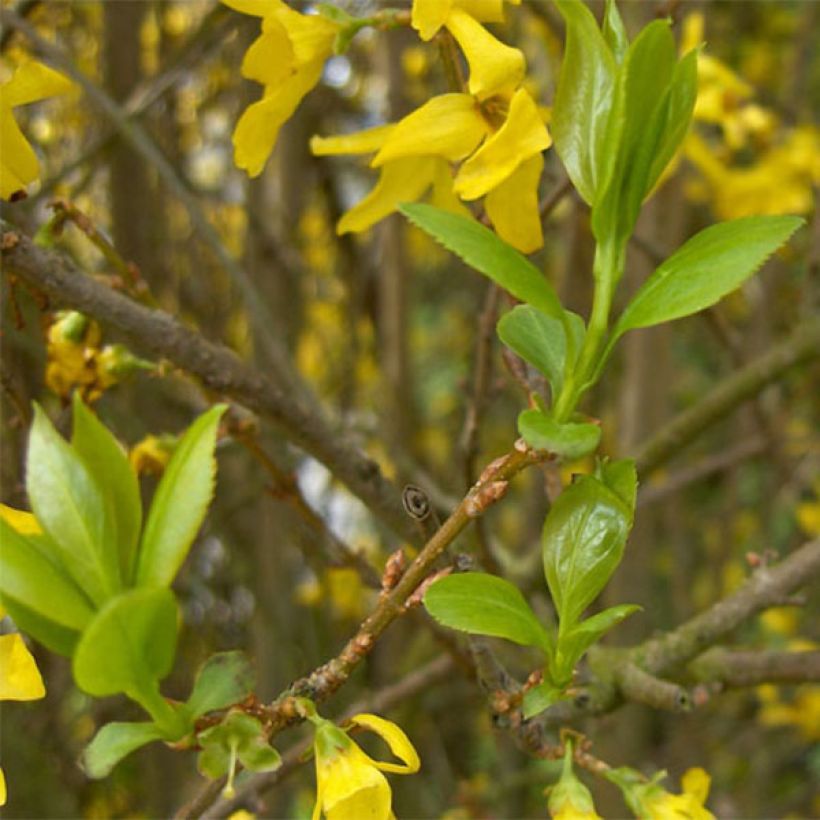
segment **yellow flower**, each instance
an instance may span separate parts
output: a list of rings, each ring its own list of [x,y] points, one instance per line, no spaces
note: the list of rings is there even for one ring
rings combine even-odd
[[[2,150],[0,157],[0,198],[8,200],[17,192],[24,191],[27,186],[39,177],[39,164],[35,153],[17,125],[12,112],[13,108],[67,92],[72,86],[71,82],[57,72],[34,60],[27,60],[19,65],[10,78],[0,84],[0,143]]]
[[[501,68],[493,74],[495,87],[483,82],[481,88],[492,96],[483,97],[476,93],[452,93],[436,96],[395,124],[383,126],[349,136],[313,139],[310,146],[316,155],[377,152],[370,165],[381,169],[381,178],[371,193],[340,220],[337,232],[363,231],[396,209],[398,203],[416,201],[433,187],[433,203],[451,210],[463,210],[458,200],[472,201],[484,197],[485,209],[499,236],[523,252],[532,252],[543,244],[538,201],[538,184],[543,166],[542,152],[551,145],[551,138],[535,102],[524,88],[511,91],[522,77],[515,71],[506,83]],[[505,53],[494,55],[491,47],[487,52],[487,61],[503,67],[507,61]],[[452,179],[447,163],[463,163]]]
[[[314,715],[310,718],[316,725],[314,745],[317,782],[317,797],[312,820],[318,820],[323,815],[329,820],[387,820],[392,816],[390,787],[382,772],[413,774],[420,768],[420,761],[414,748],[405,734],[397,725],[375,715],[359,714],[351,719],[352,724],[377,733],[386,741],[394,755],[403,762],[399,764],[373,760],[354,743],[343,730],[333,724]]]
[[[42,533],[42,529],[35,517],[32,513],[15,509],[4,504],[0,504],[0,517],[8,523],[13,528],[22,535],[38,535]],[[0,611],[0,618],[5,614]]]
[[[813,685],[805,685],[798,688],[792,703],[781,702],[776,687],[758,687],[758,694],[763,702],[757,718],[761,724],[769,726],[795,726],[806,742],[820,742],[820,687]]]
[[[45,696],[45,688],[35,661],[25,644],[21,635],[16,633],[0,636],[0,700],[9,700],[26,701],[39,699]],[[0,768],[0,806],[5,805],[7,796],[5,778]],[[7,518],[9,508],[3,507],[3,517]],[[19,511],[11,510],[12,514]]]
[[[318,83],[326,60],[332,55],[334,41],[341,27],[320,15],[304,15],[290,8],[281,0],[221,0],[224,4],[239,12],[262,18],[262,33],[246,51],[241,70],[242,76],[264,85],[263,98],[247,108],[238,122],[233,135],[235,163],[252,177],[260,174],[275,145],[280,128],[292,115],[305,95]]]
[[[709,793],[710,777],[703,768],[691,768],[684,773],[681,782],[684,791],[680,794],[672,794],[661,787],[657,782],[665,777],[665,773],[661,772],[650,782],[632,782],[628,785],[619,782],[629,806],[640,820],[715,820],[714,816],[704,805]]]
[[[549,795],[548,809],[553,820],[601,820],[594,807],[592,796],[584,784],[574,775],[572,765],[572,745],[567,742],[563,763],[563,768],[561,777],[557,784],[547,790]]]
[[[136,474],[147,474],[160,475],[164,470],[178,442],[178,437],[166,434],[161,436],[147,435],[129,451],[129,460]]]

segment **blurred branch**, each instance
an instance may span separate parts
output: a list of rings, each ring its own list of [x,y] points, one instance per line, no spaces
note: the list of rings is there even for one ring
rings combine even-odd
[[[820,358],[820,319],[812,319],[803,323],[786,339],[767,353],[752,361],[716,386],[695,405],[677,415],[650,439],[641,446],[635,457],[639,473],[645,476],[669,460],[710,426],[731,412],[738,406],[778,379],[788,370],[800,364]]]
[[[416,529],[402,507],[400,491],[383,476],[377,464],[348,441],[326,418],[318,404],[307,402],[278,380],[278,375],[270,376],[248,366],[226,347],[212,343],[165,312],[145,308],[82,273],[69,259],[58,253],[40,248],[6,222],[1,222],[3,233],[1,247],[5,272],[16,274],[60,303],[80,311],[119,331],[135,350],[155,359],[164,358],[202,380],[205,388],[229,397],[276,424],[287,437],[321,462],[395,532],[410,542],[418,541]]]
[[[820,682],[820,651],[776,651],[772,650],[736,651],[716,647],[706,652],[690,664],[689,670],[700,682],[717,682],[726,687],[747,687],[766,683],[783,684],[797,684],[807,682]]]
[[[263,350],[269,362],[277,367],[280,379],[286,379],[294,390],[301,388],[284,349],[270,335],[276,325],[270,311],[252,279],[228,251],[196,198],[144,128],[130,117],[126,110],[75,66],[74,62],[64,51],[41,36],[32,25],[14,13],[8,12],[4,16],[5,24],[25,34],[41,57],[63,72],[82,87],[87,96],[111,122],[121,136],[142,159],[156,168],[157,173],[174,196],[184,205],[197,232],[225,269],[239,290],[251,322],[258,333],[259,339],[264,341]]]

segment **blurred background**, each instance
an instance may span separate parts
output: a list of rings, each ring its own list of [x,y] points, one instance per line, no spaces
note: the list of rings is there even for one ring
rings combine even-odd
[[[41,161],[41,185],[25,201],[2,205],[3,216],[33,233],[52,218],[51,200],[68,199],[134,267],[125,273],[70,221],[50,240],[94,276],[131,276],[140,295],[264,368],[270,339],[287,350],[306,392],[399,485],[415,483],[445,516],[488,461],[510,448],[530,373],[504,351],[491,329],[509,303],[498,291],[394,215],[365,234],[335,236],[335,222],[376,180],[365,159],[312,157],[307,140],[393,121],[447,88],[439,50],[409,29],[360,33],[347,53],[328,61],[322,81],[283,129],[265,173],[251,182],[233,166],[231,134],[237,118],[262,90],[239,75],[243,53],[258,34],[259,21],[207,0],[132,0],[41,2],[3,0],[146,130],[148,147],[137,150],[86,92],[15,110]],[[644,209],[630,254],[625,292],[630,292],[683,240],[713,221],[760,213],[801,213],[809,223],[759,275],[707,313],[628,337],[584,409],[603,423],[605,454],[632,455],[669,419],[816,314],[820,303],[820,235],[814,197],[820,178],[820,4],[813,2],[642,2],[620,4],[630,34],[656,16],[672,15],[683,48],[706,41],[695,125],[665,183]],[[270,700],[292,680],[337,653],[377,596],[351,566],[328,566],[328,542],[335,536],[380,567],[399,543],[318,462],[306,457],[267,423],[246,419],[249,434],[221,441],[216,500],[177,585],[185,620],[175,674],[163,687],[169,697],[187,695],[195,668],[214,651],[244,648],[256,663],[259,697]],[[748,573],[747,553],[786,553],[820,530],[820,374],[816,364],[795,369],[643,479],[635,528],[605,603],[639,602],[645,610],[614,631],[611,642],[628,644],[675,625],[738,587]],[[456,636],[432,634],[422,618],[403,618],[323,712],[332,717],[449,652],[456,659],[384,714],[405,727],[424,761],[420,775],[391,781],[400,818],[546,817],[543,789],[555,778],[555,765],[527,758],[505,733],[493,731],[483,694],[458,660],[464,649]],[[820,817],[820,692],[817,687],[762,687],[722,693],[688,716],[667,716],[633,704],[581,728],[608,763],[671,772],[675,786],[686,767],[701,765],[714,777],[709,807],[720,817]],[[2,704],[2,763],[9,785],[8,817],[168,817],[201,788],[194,757],[153,745],[125,760],[105,782],[87,781],[75,760],[101,724],[140,716],[125,700],[92,701],[73,686],[67,661],[36,648],[48,693],[43,702]],[[46,337],[57,316],[40,297],[3,279],[1,496],[9,505],[26,506],[22,470],[31,400],[40,401],[65,429],[67,398],[47,380]],[[213,399],[185,374],[168,367],[111,385],[97,401],[99,415],[138,456],[149,495],[162,461],[162,437],[178,433]],[[537,542],[546,507],[545,474],[532,470],[515,480],[508,497],[455,543],[455,551],[482,561],[528,590],[537,611],[548,611]],[[567,187],[559,159],[549,150],[541,195],[553,205],[545,223],[545,247],[534,258],[556,284],[569,308],[587,314],[593,246],[586,207]],[[541,105],[551,104],[564,36],[560,19],[548,2],[525,0],[495,32],[526,51],[529,84]],[[807,648],[820,639],[817,595],[806,607],[770,610],[734,636],[738,647]],[[305,764],[264,796],[260,817],[309,817],[313,805],[313,769]],[[521,680],[538,662],[526,650],[497,643],[498,653]],[[25,38],[5,27],[1,47],[7,69],[29,52]],[[613,788],[590,783],[604,817],[626,813]],[[219,242],[250,276],[252,299],[220,259]],[[304,735],[296,728],[276,739],[282,751]],[[152,161],[154,147],[169,161],[173,180]],[[561,481],[592,466],[583,463],[562,467]],[[352,14],[373,11],[375,3],[348,2]],[[269,321],[254,321],[253,303],[267,311]]]

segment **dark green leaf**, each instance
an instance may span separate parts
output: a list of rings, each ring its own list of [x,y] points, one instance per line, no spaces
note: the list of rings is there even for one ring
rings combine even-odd
[[[545,375],[552,387],[554,397],[560,393],[563,383],[567,352],[566,338],[564,325],[556,319],[529,305],[518,305],[500,319],[497,326],[497,332],[503,342],[526,361]],[[580,349],[584,333],[583,320],[576,314],[567,312],[567,319],[573,333],[573,348],[576,354]]]
[[[559,701],[566,698],[563,689],[555,686],[549,682],[545,681],[540,684],[528,690],[524,695],[522,705],[523,716],[525,720],[532,718]]]
[[[121,587],[118,554],[112,547],[113,524],[100,491],[82,459],[55,430],[42,410],[35,404],[35,416],[29,440],[26,483],[29,498],[38,521],[59,550],[59,562],[96,604],[101,605]]]
[[[429,613],[438,621],[448,627],[471,633],[505,638],[522,645],[537,646],[548,652],[551,646],[551,638],[537,618],[519,590],[511,583],[501,578],[486,573],[471,573],[445,576],[432,584],[425,594],[424,603]]]
[[[543,557],[546,580],[559,616],[559,635],[574,626],[582,613],[601,591],[620,562],[631,522],[631,512],[617,495],[593,476],[583,476],[560,495],[551,508],[543,528]]]
[[[81,759],[81,765],[88,777],[98,779],[106,777],[118,762],[128,755],[151,742],[162,738],[162,731],[153,723],[112,722],[102,727],[85,750]]]
[[[81,399],[79,392],[75,392],[73,406],[73,425],[72,446],[83,460],[90,474],[96,481],[107,506],[108,513],[113,523],[114,542],[118,547],[121,571],[125,584],[129,585],[133,573],[136,548],[139,540],[142,518],[142,510],[138,480],[123,448],[110,432],[85,405]]]
[[[228,707],[244,699],[253,689],[255,677],[252,666],[245,655],[237,650],[213,655],[206,662],[198,673],[192,693],[185,706],[194,719],[208,712]]]
[[[614,339],[631,329],[650,326],[690,315],[714,304],[753,274],[774,251],[786,242],[803,222],[802,218],[791,216],[752,216],[711,226],[694,236],[656,270],[641,287],[620,318],[613,332]]]
[[[520,413],[518,419],[518,430],[526,442],[535,449],[548,451],[566,459],[576,459],[593,452],[600,442],[601,428],[597,425],[585,423],[558,423],[540,410],[525,410]]]
[[[517,298],[560,320],[565,321],[564,311],[552,286],[541,272],[520,253],[500,239],[496,234],[473,219],[421,203],[400,205],[400,210],[414,224],[426,232],[469,265],[488,277]]]
[[[166,588],[135,589],[117,596],[102,609],[84,632],[76,650],[73,661],[73,673],[78,686],[89,694],[99,697],[123,692],[142,703],[141,692],[156,681],[162,680],[171,670],[175,653],[178,623],[178,609],[173,593]]]
[[[0,593],[14,599],[27,608],[64,627],[75,630],[81,630],[89,623],[94,613],[89,601],[75,583],[64,571],[45,555],[40,546],[49,543],[48,537],[27,536],[20,533],[0,517]]]
[[[573,183],[585,201],[592,206],[598,197],[601,183],[604,154],[614,146],[606,144],[606,133],[611,105],[616,67],[615,60],[590,10],[580,0],[557,0],[556,4],[566,23],[566,41],[563,60],[554,101],[550,126],[556,149]]]
[[[155,494],[147,520],[140,547],[136,580],[138,586],[169,586],[186,556],[203,520],[213,494],[216,465],[214,452],[218,423],[227,406],[217,404],[197,419],[186,432],[177,446],[168,464]]]
[[[35,612],[7,595],[1,595],[0,601],[19,629],[53,652],[71,658],[81,633],[65,627]]]

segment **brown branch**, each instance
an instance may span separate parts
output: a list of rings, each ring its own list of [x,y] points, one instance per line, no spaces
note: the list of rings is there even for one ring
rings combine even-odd
[[[85,275],[65,256],[39,247],[7,223],[0,222],[2,229],[2,258],[4,270],[17,275],[61,304],[71,307],[120,332],[134,350],[152,359],[166,359],[200,379],[207,389],[230,398],[277,425],[284,435],[320,461],[382,520],[404,539],[417,543],[418,533],[402,508],[400,491],[383,476],[377,464],[349,442],[348,438],[333,427],[316,404],[310,404],[270,377],[246,365],[230,350],[207,340],[166,313],[144,307]]]
[[[820,651],[806,651],[800,652],[765,650],[751,651],[735,651],[717,647],[707,651],[690,664],[689,670],[698,681],[706,683],[719,683],[724,687],[744,687],[755,686],[766,683],[783,684],[796,684],[808,682],[820,682]]]
[[[642,445],[635,457],[639,472],[645,476],[669,460],[706,429],[734,410],[738,406],[758,393],[793,367],[820,357],[820,320],[814,319],[801,324],[787,339],[724,380],[695,405],[679,414],[663,427],[647,442]]]

